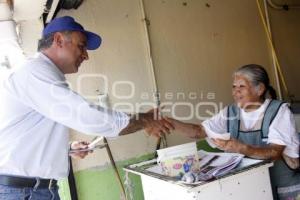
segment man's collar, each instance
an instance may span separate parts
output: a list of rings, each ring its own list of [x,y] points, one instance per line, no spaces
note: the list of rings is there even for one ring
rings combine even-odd
[[[52,65],[55,70],[64,81],[66,79],[64,74],[63,73],[52,61],[52,60],[43,53],[42,52],[38,52],[37,54],[38,55],[36,56],[41,58],[51,65]]]

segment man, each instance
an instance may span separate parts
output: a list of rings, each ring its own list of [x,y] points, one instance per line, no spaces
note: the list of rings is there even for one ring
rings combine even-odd
[[[0,105],[0,199],[27,199],[38,200],[59,199],[56,183],[57,179],[68,177],[68,162],[69,140],[68,129],[72,128],[80,132],[112,137],[131,133],[146,128],[153,135],[157,136],[168,132],[173,126],[164,119],[158,120],[154,119],[157,109],[153,112],[143,113],[129,117],[127,114],[107,109],[91,104],[75,92],[69,89],[64,75],[77,72],[79,67],[83,61],[88,59],[87,50],[95,50],[101,45],[101,38],[97,34],[87,31],[71,17],[66,16],[55,19],[48,24],[43,31],[42,38],[39,42],[39,52],[36,58],[29,60],[19,69],[10,75],[8,79],[2,84],[3,94]],[[70,148],[87,148],[88,143],[82,142],[73,144]],[[86,154],[77,154],[82,158]]]

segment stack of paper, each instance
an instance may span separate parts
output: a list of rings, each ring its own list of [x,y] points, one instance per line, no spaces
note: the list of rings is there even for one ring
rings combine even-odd
[[[221,176],[227,173],[231,170],[233,169],[240,163],[244,156],[240,154],[230,154],[224,153],[224,155],[209,155],[217,158],[214,161],[207,165],[206,164],[202,164],[202,167],[199,173],[198,174],[198,179],[201,180],[208,180],[216,177]]]
[[[244,155],[233,153],[210,153],[203,150],[199,151],[199,157],[201,158],[200,163],[200,170],[196,173],[189,173],[185,174],[182,178],[183,181],[187,183],[196,183],[200,181],[206,181],[215,178],[219,177],[228,173],[238,165],[242,160],[244,156]]]

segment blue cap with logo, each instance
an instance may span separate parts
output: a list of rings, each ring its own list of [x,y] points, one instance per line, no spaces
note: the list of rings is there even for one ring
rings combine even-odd
[[[59,17],[52,20],[44,29],[42,33],[43,36],[56,32],[67,31],[77,31],[81,32],[86,36],[87,40],[87,44],[86,48],[89,50],[93,50],[97,49],[100,45],[102,40],[100,36],[94,33],[85,30],[82,25],[81,25],[77,22],[72,17],[68,16],[63,16],[65,17]]]

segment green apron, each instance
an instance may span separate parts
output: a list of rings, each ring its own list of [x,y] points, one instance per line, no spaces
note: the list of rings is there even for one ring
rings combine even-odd
[[[260,130],[247,131],[247,132],[240,130],[240,112],[238,107],[233,104],[228,107],[227,118],[227,130],[231,135],[231,137],[236,139],[246,144],[254,145],[260,147],[267,146],[267,143],[269,128],[279,109],[283,102],[276,100],[271,100],[265,112]],[[278,160],[274,162],[274,166],[270,168],[270,176],[273,194],[274,199],[283,200],[300,200],[300,173],[292,170],[287,166],[283,160]]]

